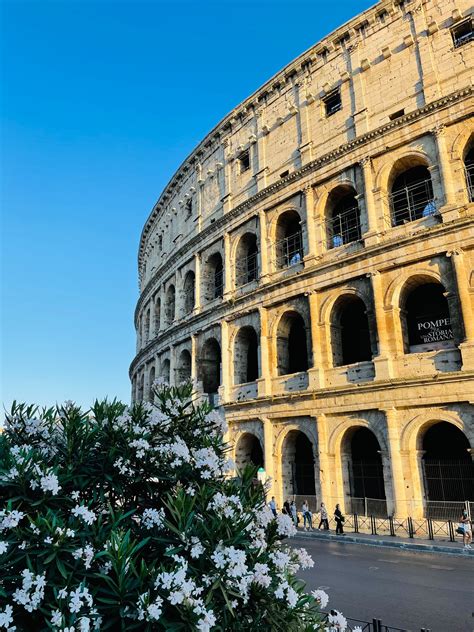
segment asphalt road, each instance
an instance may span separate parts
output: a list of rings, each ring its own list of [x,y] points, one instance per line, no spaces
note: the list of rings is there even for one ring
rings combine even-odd
[[[293,539],[292,545],[306,548],[316,562],[314,567],[298,575],[307,582],[308,589],[324,588],[331,599],[326,609],[335,608],[348,617],[368,621],[378,617],[386,625],[417,632],[423,627],[433,632],[474,632],[474,560],[439,554],[412,553],[394,549],[388,550],[371,546]]]

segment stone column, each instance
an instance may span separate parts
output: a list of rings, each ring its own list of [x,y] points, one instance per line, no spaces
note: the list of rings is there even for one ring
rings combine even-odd
[[[266,137],[269,132],[264,120],[262,111],[261,110],[256,113],[257,141],[257,169],[255,173],[255,177],[257,188],[257,192],[267,187],[267,179],[268,169],[266,165]]]
[[[196,174],[197,190],[196,194],[197,208],[197,220],[196,224],[198,233],[202,230],[203,219],[202,216],[202,204],[203,190],[204,180],[202,174],[202,166],[199,162],[196,165]]]
[[[177,384],[176,373],[176,365],[175,348],[171,345],[169,350],[170,370],[170,385],[173,386]]]
[[[308,297],[309,304],[312,351],[312,368],[308,370],[310,388],[316,389],[321,388],[325,385],[325,371],[328,367],[327,359],[324,350],[321,328],[319,324],[319,313],[320,309],[319,302],[319,298],[316,292],[311,292]]]
[[[458,212],[453,210],[457,203],[456,196],[456,189],[455,180],[452,172],[446,140],[446,130],[444,125],[438,125],[433,131],[436,141],[438,159],[438,163],[440,171],[441,181],[443,187],[444,199],[443,218],[450,220],[458,218]],[[448,211],[450,216],[445,215]]]
[[[195,302],[194,311],[198,313],[201,311],[201,272],[202,264],[201,253],[199,252],[194,255],[195,267]]]
[[[225,233],[224,238],[224,297],[229,299],[229,296],[232,292],[232,276],[233,268],[231,260],[231,248],[230,237],[229,233]]]
[[[223,213],[225,214],[231,210],[232,206],[232,193],[231,189],[232,177],[232,164],[229,141],[226,138],[223,142],[224,168],[224,187],[225,191],[222,199],[223,209]]]
[[[409,514],[407,513],[406,490],[405,480],[400,449],[400,431],[398,422],[397,411],[395,408],[390,408],[385,411],[385,416],[387,428],[387,436],[391,470],[391,478],[393,494],[393,499],[387,498],[387,508],[390,515],[394,515],[398,518],[406,518]]]
[[[306,225],[308,244],[308,252],[305,257],[305,259],[312,258],[317,255],[316,232],[316,227],[314,217],[314,191],[312,186],[307,186],[304,190],[305,207],[306,217]]]
[[[468,271],[465,264],[464,252],[460,249],[454,251],[448,252],[447,256],[451,258],[457,286],[461,314],[462,314],[465,338],[459,346],[461,350],[463,362],[462,370],[474,370],[474,302],[470,291],[468,277]]]
[[[370,157],[364,157],[360,163],[363,171],[364,191],[364,199],[367,216],[368,230],[364,235],[365,244],[368,246],[378,243],[379,239],[380,228],[378,224],[378,220],[373,190],[374,185],[373,180],[372,163]]]
[[[375,316],[377,328],[378,348],[378,355],[373,360],[377,379],[389,379],[392,375],[392,361],[390,352],[389,337],[384,306],[384,297],[381,274],[376,271],[368,275],[372,282],[372,286]]]
[[[273,494],[276,496],[275,466],[274,459],[273,442],[274,438],[273,433],[273,425],[271,420],[264,416],[262,419],[264,435],[264,465],[269,487],[267,495],[267,500],[269,500]]]
[[[269,273],[269,256],[268,249],[271,245],[268,243],[267,230],[267,219],[266,215],[265,210],[261,209],[259,212],[260,255],[260,261],[261,265],[260,276],[261,279],[264,283]]]
[[[229,325],[226,320],[222,320],[221,325],[221,371],[222,375],[220,392],[223,402],[228,402],[230,394],[230,364],[232,360],[229,345]]]
[[[261,367],[260,378],[258,381],[258,395],[261,397],[269,396],[272,392],[272,381],[270,355],[270,344],[271,342],[268,337],[268,311],[263,307],[259,307],[260,327],[260,361]]]
[[[193,382],[197,382],[199,378],[198,373],[198,359],[197,355],[198,353],[197,334],[192,334],[191,337],[191,378]]]
[[[334,484],[333,472],[331,471],[329,454],[328,439],[328,425],[326,415],[322,412],[316,419],[318,438],[319,473],[321,496],[318,500],[326,504],[329,512],[332,508],[330,504],[336,494],[333,488]]]

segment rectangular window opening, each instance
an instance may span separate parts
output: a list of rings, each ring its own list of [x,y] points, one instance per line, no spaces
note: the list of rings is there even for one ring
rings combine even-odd
[[[405,114],[405,110],[403,109],[401,109],[397,111],[388,116],[391,121],[401,117]]]
[[[377,15],[378,20],[383,24],[386,20],[388,16],[388,12],[385,10],[381,10]]]
[[[325,107],[326,116],[328,117],[334,114],[342,108],[342,104],[340,90],[336,89],[327,95],[323,100]]]
[[[286,170],[280,174],[280,178],[284,178],[289,175],[289,170]]]
[[[451,28],[451,33],[455,49],[463,45],[468,43],[474,39],[474,35],[472,23],[472,17],[468,18],[455,26]]]
[[[250,169],[250,153],[248,149],[247,149],[239,155],[238,159],[240,164],[240,172],[242,173]]]

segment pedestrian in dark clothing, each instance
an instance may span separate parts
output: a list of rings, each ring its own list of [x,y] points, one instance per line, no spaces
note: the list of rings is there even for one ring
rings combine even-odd
[[[291,518],[291,511],[290,504],[289,500],[286,500],[283,505],[283,508],[282,513],[289,515]]]
[[[336,534],[339,534],[344,535],[343,524],[345,520],[345,519],[340,509],[340,506],[341,505],[337,504],[334,512],[334,516],[336,523]]]

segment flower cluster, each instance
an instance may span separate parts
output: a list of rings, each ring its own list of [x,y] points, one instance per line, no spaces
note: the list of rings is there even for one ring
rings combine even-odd
[[[228,631],[284,628],[323,632],[328,625],[342,631],[343,617],[338,612],[325,624],[319,610],[328,603],[321,590],[309,596],[294,574],[313,565],[307,551],[287,546],[284,541],[296,531],[289,516],[274,517],[266,505],[264,487],[255,484],[255,468],[249,466],[235,478],[227,477],[229,466],[223,435],[226,429],[224,417],[205,404],[197,404],[191,384],[171,388],[159,381],[155,386],[155,403],[140,403],[127,407],[117,401],[96,402],[91,410],[84,412],[71,402],[46,410],[15,403],[0,437],[0,494],[5,501],[0,512],[0,550],[2,573],[0,596],[0,630],[50,629],[59,632],[90,632],[106,625],[107,629],[153,629],[157,626],[206,632],[219,629]]]

